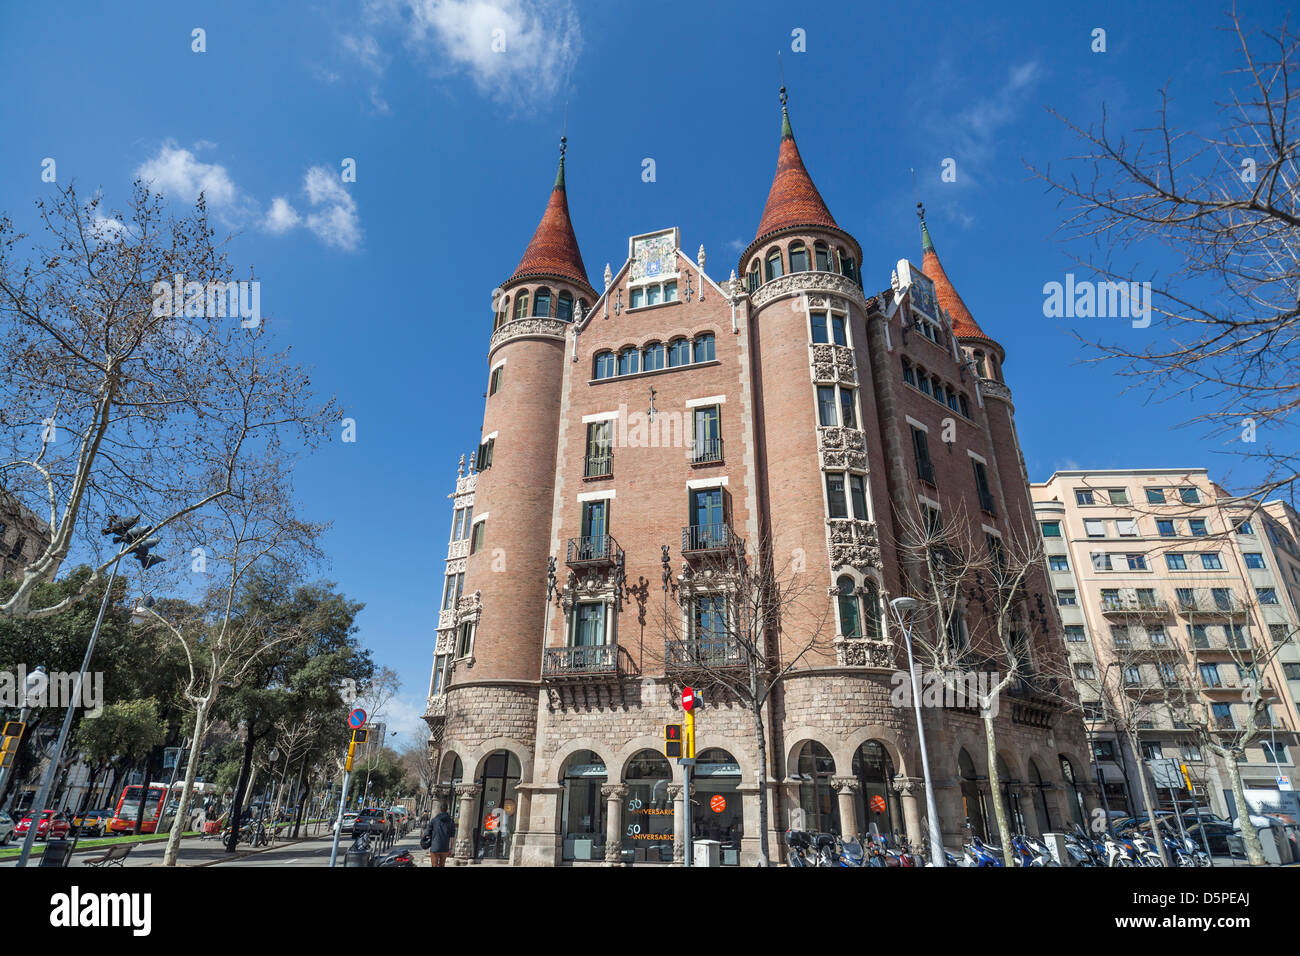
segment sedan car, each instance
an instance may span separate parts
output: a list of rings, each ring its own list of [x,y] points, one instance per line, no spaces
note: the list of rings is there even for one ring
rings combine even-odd
[[[7,845],[13,838],[15,831],[15,823],[12,817],[8,813],[0,812],[0,845]]]
[[[52,837],[56,839],[66,839],[69,833],[70,825],[67,814],[48,809],[42,812],[40,820],[36,825],[36,840],[48,839]],[[20,820],[15,829],[15,836],[25,838],[28,830],[32,825],[32,816],[29,812]]]
[[[387,811],[379,808],[367,808],[362,810],[353,823],[351,833],[354,839],[365,833],[369,835],[372,839],[381,840],[388,838],[393,832],[394,826],[392,817]]]
[[[360,813],[353,811],[348,811],[343,814],[342,821],[342,833],[350,833],[354,823]],[[334,825],[335,830],[339,830],[339,824],[337,820]]]
[[[75,830],[80,836],[101,837],[106,834],[109,821],[114,817],[114,811],[110,808],[87,811],[82,815],[73,818],[72,825]]]

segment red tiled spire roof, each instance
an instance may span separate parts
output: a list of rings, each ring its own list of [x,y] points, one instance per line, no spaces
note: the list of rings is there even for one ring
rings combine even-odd
[[[561,155],[555,183],[543,216],[510,281],[532,276],[548,275],[568,279],[589,290],[593,291],[587,276],[569,214],[565,181],[564,139],[562,140]]]
[[[783,120],[777,169],[755,238],[789,227],[805,225],[839,228],[810,177],[801,158],[790,124],[784,86],[781,91]]]
[[[926,225],[923,212],[918,213],[921,217],[922,244],[923,250],[922,272],[934,282],[936,298],[940,306],[950,314],[954,333],[958,339],[977,339],[994,344],[998,344],[985,334],[973,317],[944,270],[935,250]]]

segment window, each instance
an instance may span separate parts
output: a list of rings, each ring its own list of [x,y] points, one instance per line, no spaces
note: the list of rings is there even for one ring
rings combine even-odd
[[[707,333],[697,337],[694,341],[694,361],[697,363],[715,361],[715,336],[711,333]]]
[[[586,459],[584,463],[584,477],[603,477],[612,474],[612,421],[601,421],[587,424],[587,438]]]
[[[1206,523],[1204,519],[1189,519],[1188,523],[1190,534],[1194,536],[1207,536],[1207,530]]]
[[[846,254],[844,250],[840,248],[839,253],[841,272],[844,276],[856,282],[857,281],[856,264],[854,259]]]
[[[929,483],[934,484],[934,472],[928,450],[928,440],[925,432],[913,426],[911,429],[914,457],[918,478]]]
[[[1142,743],[1143,755],[1146,760],[1154,760],[1163,759],[1163,752],[1161,742],[1151,741]]]
[[[1168,637],[1163,627],[1148,627],[1147,632],[1148,643],[1153,646],[1164,646],[1168,644]]]
[[[1256,588],[1258,600],[1261,605],[1276,605],[1279,603],[1275,589],[1271,588]]]
[[[865,483],[862,475],[849,475],[850,496],[853,503],[854,517],[860,520],[869,520],[865,491]]]
[[[677,284],[676,280],[663,283],[663,302],[670,302],[677,301],[678,297]]]
[[[1290,640],[1290,636],[1287,624],[1269,623],[1270,640],[1275,644],[1285,644]]]
[[[537,290],[535,299],[533,312],[534,316],[545,317],[550,317],[551,307],[551,289],[543,287]]]
[[[825,344],[829,343],[829,336],[827,320],[827,313],[823,312],[811,312],[810,317],[812,333],[812,342],[819,344]]]
[[[1100,595],[1104,606],[1108,608],[1116,606],[1120,604],[1119,590],[1115,588],[1105,588],[1100,590]]]
[[[976,488],[980,504],[981,510],[991,514],[995,514],[995,506],[988,479],[986,467],[982,462],[972,459]]]
[[[492,370],[490,377],[489,396],[496,394],[500,388],[504,366],[499,366]]]
[[[644,287],[630,288],[630,295],[629,308],[634,309],[643,307],[645,304],[645,291]]]
[[[753,293],[759,286],[759,267],[757,261],[752,264],[747,277],[748,291]]]
[[[1231,710],[1231,705],[1227,703],[1211,703],[1212,711],[1216,726],[1220,728],[1231,728],[1235,726]]]
[[[605,606],[603,602],[592,602],[590,603],[579,603],[576,608],[571,637],[571,647],[589,647],[603,645],[605,641]]]
[[[662,343],[654,343],[649,345],[644,349],[642,361],[643,365],[643,371],[659,370],[665,368],[666,362],[666,349]]]
[[[699,407],[694,410],[694,442],[693,459],[694,463],[717,462],[723,461],[720,418],[720,406],[714,405],[705,407]]]
[[[1085,642],[1086,638],[1085,628],[1081,625],[1065,625],[1065,634],[1067,642],[1080,643]]]
[[[1236,527],[1236,533],[1243,535],[1254,535],[1253,529],[1250,520],[1241,520]]]
[[[1094,492],[1090,490],[1076,490],[1076,504],[1081,505],[1092,505],[1096,503],[1094,497]]]
[[[1057,594],[1058,606],[1077,606],[1077,595],[1075,589],[1058,589]]]
[[[1208,649],[1210,645],[1208,634],[1207,626],[1202,624],[1188,625],[1188,632],[1194,648],[1199,649]]]
[[[1048,521],[1046,522],[1041,522],[1042,531],[1044,538],[1061,538],[1060,521]]]
[[[931,376],[931,382],[933,397],[937,400],[941,402],[943,401],[942,383],[937,376]]]
[[[563,321],[571,321],[573,317],[573,299],[570,293],[566,292],[561,292],[558,297],[557,304],[557,318]]]
[[[1218,552],[1206,552],[1201,555],[1203,569],[1210,570],[1222,570],[1222,565]]]
[[[847,346],[846,321],[846,316],[838,314],[832,314],[831,319],[832,335],[834,344],[842,346]]]
[[[1186,564],[1185,555],[1178,553],[1170,553],[1165,555],[1167,569],[1172,570],[1186,570]]]
[[[1230,588],[1212,588],[1211,593],[1216,609],[1221,610],[1233,610],[1233,601]]]
[[[1202,760],[1201,751],[1197,745],[1188,743],[1184,743],[1180,745],[1180,752],[1181,756],[1184,761],[1198,762]]]
[[[452,658],[451,654],[435,655],[430,696],[437,696],[442,694],[445,688],[448,666]]]
[[[619,353],[618,362],[618,375],[624,375],[633,374],[639,371],[639,366],[640,352],[635,348],[628,348]]]
[[[610,499],[599,499],[591,501],[583,502],[580,530],[582,541],[581,558],[588,559],[606,557],[607,541],[610,525]]]
[[[1287,680],[1300,680],[1300,663],[1282,663],[1284,674]]]
[[[1117,531],[1120,537],[1136,537],[1138,534],[1137,523],[1135,519],[1118,519],[1116,522]]]
[[[1265,761],[1271,763],[1289,763],[1288,757],[1285,744],[1267,741],[1261,741],[1261,745],[1264,755]]]
[[[809,271],[809,257],[807,248],[801,243],[796,243],[790,247],[789,251],[790,269],[790,273]]]
[[[445,580],[442,610],[451,610],[455,609],[463,588],[464,572],[457,574],[447,574]]]
[[[782,261],[781,254],[779,249],[774,249],[768,256],[765,263],[765,281],[771,281],[782,276]]]
[[[833,271],[831,265],[829,247],[821,242],[814,245],[815,267],[817,271],[828,272]]]
[[[931,535],[937,535],[943,531],[943,520],[941,511],[937,508],[927,505],[923,505],[923,519],[926,532]]]
[[[1115,742],[1110,740],[1099,740],[1094,743],[1093,749],[1096,759],[1101,760],[1114,760],[1115,754]]]
[[[841,387],[840,392],[841,424],[847,428],[857,428],[855,412],[854,393],[853,389]]]
[[[1139,666],[1130,665],[1123,668],[1123,676],[1125,685],[1130,686],[1139,686],[1143,683]]]
[[[1148,503],[1157,504],[1165,504],[1165,496],[1164,489],[1160,488],[1145,488],[1146,499]]]
[[[1085,529],[1085,533],[1090,537],[1105,537],[1106,533],[1105,526],[1105,522],[1099,519],[1085,519],[1084,523]]]
[[[1185,504],[1195,504],[1200,502],[1198,490],[1194,487],[1184,487],[1179,489],[1180,501]]]
[[[1068,571],[1069,567],[1068,558],[1063,555],[1053,555],[1049,557],[1049,566],[1052,571]]]
[[[835,396],[835,388],[831,386],[818,386],[817,391],[818,413],[819,424],[824,427],[830,427],[836,425]]]
[[[946,403],[954,412],[959,410],[956,393],[949,387],[945,385],[945,397]]]
[[[470,554],[475,554],[482,550],[485,533],[485,528],[486,520],[478,522],[473,526],[470,547]]]
[[[1173,520],[1163,519],[1158,519],[1156,523],[1159,535],[1163,537],[1171,537],[1176,536],[1175,526]]]
[[[959,394],[958,397],[960,409],[960,413],[966,418],[970,418],[970,411],[968,401],[965,394]]]
[[[462,535],[461,528],[465,510],[459,508],[454,511],[452,531],[450,540],[454,541],[460,539]]]
[[[468,538],[471,530],[471,522],[473,510],[472,506],[465,508],[463,528],[459,536],[461,539]]]
[[[826,478],[826,483],[829,514],[830,518],[848,518],[847,503],[845,495],[845,479],[843,474],[827,473]]]
[[[493,458],[495,438],[490,438],[479,446],[476,458],[476,470],[480,472],[484,471],[491,467]]]
[[[1207,687],[1222,687],[1222,679],[1218,669],[1218,665],[1211,663],[1204,663],[1199,665],[1199,671],[1202,684]]]
[[[1111,632],[1112,644],[1119,649],[1128,649],[1131,645],[1128,627],[1112,627]]]
[[[616,373],[616,358],[612,352],[602,352],[595,356],[594,378],[599,380],[613,377]]]
[[[1125,489],[1119,489],[1108,489],[1107,493],[1109,500],[1112,505],[1126,505],[1130,503]]]
[[[1110,554],[1103,552],[1093,552],[1089,554],[1094,571],[1108,571],[1113,570]],[[1103,596],[1107,593],[1103,590]]]
[[[680,338],[670,342],[668,353],[668,368],[677,367],[689,364],[691,355],[690,344],[685,338]]]
[[[471,621],[465,621],[460,626],[457,643],[456,657],[467,657],[472,653],[473,641],[473,630],[474,626]]]
[[[1089,663],[1074,664],[1075,678],[1082,680],[1094,680],[1096,676],[1095,667]]]
[[[925,394],[930,395],[931,391],[930,381],[923,369],[918,368],[917,371],[918,380],[917,384],[919,389]]]
[[[720,642],[725,642],[727,637],[727,611],[724,595],[708,595],[696,598],[693,604],[693,636],[695,640],[710,642],[707,646],[700,648],[705,655],[721,655],[726,653],[725,645],[720,646]]]
[[[857,639],[862,637],[862,633],[858,602],[853,581],[849,576],[842,576],[837,579],[838,600],[840,620],[840,634],[846,638]]]
[[[525,290],[520,293],[516,298],[515,318],[518,319],[529,317],[529,293]]]
[[[906,384],[916,386],[916,377],[912,365],[904,358],[902,361],[902,369],[903,379]]]
[[[1126,554],[1128,568],[1131,570],[1148,570],[1145,555],[1141,554]]]
[[[1245,564],[1247,568],[1256,569],[1261,569],[1265,568],[1262,553],[1244,553]]]

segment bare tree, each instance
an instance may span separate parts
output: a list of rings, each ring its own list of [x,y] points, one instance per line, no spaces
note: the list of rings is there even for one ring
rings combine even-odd
[[[760,866],[769,866],[767,771],[769,751],[765,710],[775,689],[811,652],[833,653],[833,620],[831,603],[826,591],[815,586],[814,577],[792,560],[777,568],[770,557],[771,548],[756,547],[758,566],[752,565],[742,542],[734,541],[684,561],[680,575],[673,577],[666,545],[662,556],[664,601],[661,614],[665,671],[700,689],[706,702],[715,694],[738,701],[749,711],[757,751],[759,816]]]
[[[137,181],[127,213],[104,208],[98,196],[84,202],[71,185],[37,205],[45,240],[29,242],[7,217],[0,220],[0,481],[24,507],[43,517],[47,532],[35,557],[22,569],[18,589],[0,605],[0,614],[23,617],[54,614],[77,598],[75,594],[50,607],[32,607],[33,588],[53,577],[76,543],[95,555],[86,591],[130,545],[103,550],[98,532],[108,514],[150,515],[160,530],[192,517],[238,489],[237,472],[251,462],[271,466],[267,448],[314,445],[339,418],[334,402],[312,404],[307,373],[290,362],[288,352],[275,352],[260,312],[260,287],[254,279],[238,283],[210,229],[202,196],[191,214],[179,220],[166,216],[161,198]],[[266,471],[261,483],[282,477]]]
[[[1300,462],[1294,430],[1300,401],[1300,211],[1300,87],[1297,75],[1300,40],[1285,21],[1276,35],[1249,33],[1234,9],[1229,32],[1240,51],[1239,87],[1231,88],[1219,106],[1219,127],[1208,135],[1199,131],[1200,115],[1178,123],[1169,88],[1163,89],[1156,123],[1131,135],[1115,134],[1103,113],[1100,125],[1083,127],[1062,118],[1084,147],[1068,173],[1032,169],[1073,207],[1061,228],[1071,242],[1101,246],[1101,251],[1078,261],[1104,280],[1097,295],[1117,305],[1141,305],[1141,283],[1150,282],[1148,307],[1163,335],[1096,343],[1102,361],[1114,361],[1145,395],[1154,387],[1168,400],[1196,397],[1205,409],[1186,421],[1226,440],[1241,439],[1241,457],[1265,469],[1248,494],[1259,498],[1286,489],[1294,502]],[[1176,265],[1144,273],[1134,262],[1147,254]]]

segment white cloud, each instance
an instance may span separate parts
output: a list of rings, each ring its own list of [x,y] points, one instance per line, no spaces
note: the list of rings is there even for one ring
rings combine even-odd
[[[234,206],[239,199],[240,193],[224,166],[200,162],[190,150],[177,147],[174,141],[166,141],[156,156],[145,161],[136,171],[136,175],[170,198],[193,202],[203,192],[209,207],[215,210]]]
[[[324,207],[309,214],[305,221],[307,227],[319,238],[327,244],[351,251],[357,247],[361,238],[361,229],[355,200],[341,182],[336,172],[325,166],[315,166],[308,170],[304,179],[304,188],[313,207]]]
[[[359,37],[347,34],[342,37],[343,46],[363,64],[368,69],[378,74],[383,72],[387,64],[387,58],[383,53],[375,37],[369,34]]]
[[[285,233],[300,224],[301,218],[297,212],[285,197],[275,197],[263,223],[264,228],[268,231],[277,235]]]

